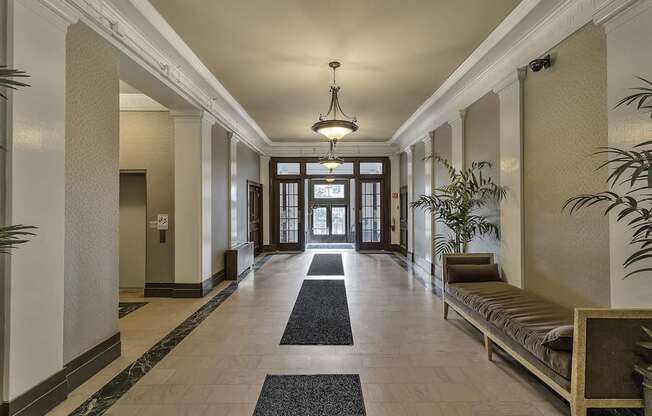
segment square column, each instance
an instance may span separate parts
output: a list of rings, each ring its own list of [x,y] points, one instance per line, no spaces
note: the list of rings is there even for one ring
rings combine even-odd
[[[174,173],[175,235],[174,239],[175,253],[175,283],[200,283],[212,276],[212,223],[212,197],[211,192],[212,178],[211,133],[212,126],[216,121],[209,113],[198,111],[174,111],[170,113],[174,123]]]
[[[390,156],[391,185],[390,215],[392,228],[391,235],[391,245],[400,245],[400,196],[399,198],[400,190],[400,155],[398,154]]]
[[[424,154],[424,184],[423,195],[432,196],[433,172],[432,147],[432,132],[423,141],[425,149]],[[426,269],[429,273],[433,273],[433,261],[432,242],[433,238],[432,231],[432,214],[428,212],[424,212],[424,235],[425,257],[424,257]]]
[[[408,189],[407,198],[408,204],[414,201],[414,167],[413,165],[414,145],[413,145],[405,149],[407,164],[407,179]],[[408,208],[408,236],[407,247],[408,257],[411,262],[414,258],[415,237],[414,232],[414,212],[412,208]]]
[[[466,109],[460,110],[457,117],[449,122],[452,129],[452,142],[451,163],[454,168],[458,170],[462,170],[465,169],[465,122]]]
[[[523,81],[526,75],[526,68],[517,70],[494,88],[494,92],[499,95],[500,105],[500,135],[499,139],[500,157],[500,185],[508,187],[508,196],[500,203],[501,253],[501,267],[504,277],[509,283],[518,287],[523,287],[524,267],[523,208]]]
[[[229,133],[229,202],[230,200],[229,209],[229,245],[234,247],[238,242],[238,232],[237,225],[238,227],[237,208],[238,199],[237,180],[237,146],[239,139],[233,133]]]
[[[269,169],[270,157],[261,155],[259,158],[260,168],[260,182],[262,186],[263,198],[263,205],[262,209],[263,215],[263,245],[267,247],[270,243],[270,207],[269,188],[270,184],[269,177]]]

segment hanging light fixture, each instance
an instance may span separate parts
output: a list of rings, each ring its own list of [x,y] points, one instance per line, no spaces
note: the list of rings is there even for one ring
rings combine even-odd
[[[328,183],[333,183],[335,180],[335,178],[333,177],[328,177],[324,180]]]
[[[326,137],[331,141],[336,141],[353,132],[358,130],[357,120],[356,117],[349,117],[343,112],[339,102],[338,95],[340,88],[336,83],[335,73],[337,68],[341,66],[340,62],[334,61],[329,63],[329,67],[333,69],[333,84],[330,88],[331,100],[328,112],[324,115],[320,114],[319,121],[312,126],[312,130]],[[338,113],[343,117],[338,119]],[[331,118],[327,117],[332,114]]]
[[[329,169],[329,172],[332,173],[332,171],[338,167],[343,163],[342,159],[337,157],[334,152],[335,143],[334,139],[329,142],[329,153],[325,156],[319,159],[319,163],[326,168]]]

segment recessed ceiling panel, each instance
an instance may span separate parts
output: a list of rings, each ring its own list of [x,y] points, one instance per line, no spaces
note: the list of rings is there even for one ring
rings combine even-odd
[[[355,0],[244,0],[149,0],[272,140],[321,140],[310,128],[320,114],[327,111],[332,75],[327,63],[337,59],[343,64],[338,73],[338,82],[342,88],[340,96],[344,111],[358,117],[360,130],[343,140],[388,140],[400,126],[447,78],[513,9],[521,0]]]

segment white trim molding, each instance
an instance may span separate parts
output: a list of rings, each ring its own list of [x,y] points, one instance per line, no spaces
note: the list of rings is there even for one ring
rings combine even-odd
[[[329,149],[329,143],[325,142],[276,142],[271,146],[263,148],[265,154],[273,157],[296,156],[309,157],[326,155]],[[398,148],[385,142],[347,142],[345,138],[337,143],[335,151],[338,156],[375,156],[379,157],[390,156],[397,153]]]
[[[119,2],[112,0],[40,0],[49,7],[58,10],[74,10],[81,20],[112,44],[119,50],[196,108],[211,114],[221,126],[237,135],[240,139],[257,152],[262,153],[261,148],[272,143],[256,123],[193,52],[147,0],[128,0]]]
[[[434,93],[394,134],[389,143],[397,143],[401,149],[417,142],[428,133],[455,117],[458,109],[467,107],[490,91],[501,81],[518,68],[526,66],[529,61],[543,54],[593,19],[594,13],[604,5],[605,0],[524,0]]]

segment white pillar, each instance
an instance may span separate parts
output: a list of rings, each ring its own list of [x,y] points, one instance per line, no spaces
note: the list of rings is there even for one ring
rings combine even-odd
[[[63,5],[58,13],[36,0],[8,1],[7,18],[8,67],[14,66],[32,75],[26,82],[32,85],[9,94],[6,129],[10,133],[6,144],[7,190],[5,223],[33,225],[39,227],[31,241],[16,248],[11,256],[4,256],[5,274],[2,305],[3,309],[3,402],[11,401],[63,369],[64,306],[65,148],[66,36],[68,25],[76,21],[76,16]]]
[[[391,244],[396,245],[400,245],[400,155],[398,154],[390,156],[391,184],[390,217],[393,228],[391,234]]]
[[[608,145],[627,149],[652,137],[652,120],[648,114],[636,110],[634,106],[614,108],[618,100],[631,93],[630,87],[643,86],[643,82],[636,79],[635,75],[650,79],[652,64],[652,54],[650,54],[650,39],[652,39],[652,9],[650,0],[606,0],[594,17],[594,23],[603,25],[606,33],[607,53],[607,75],[608,113]],[[632,236],[631,230],[625,223],[616,221],[616,212],[611,212],[609,219],[610,274],[611,308],[652,308],[652,286],[649,279],[650,273],[642,273],[625,278],[626,274],[638,268],[652,268],[652,258],[628,268],[623,268],[623,262],[637,249],[629,243]],[[627,187],[622,187],[618,192],[627,192]]]
[[[508,197],[500,203],[501,250],[501,266],[503,275],[509,283],[518,287],[523,287],[524,267],[523,210],[523,81],[526,75],[526,68],[516,71],[496,86],[493,91],[499,96],[500,106],[500,136],[499,140],[500,156],[500,185],[508,187]]]
[[[423,194],[428,196],[432,195],[433,171],[433,161],[431,157],[432,156],[433,142],[432,134],[429,134],[428,137],[423,140],[425,150],[424,153],[424,185]],[[431,274],[433,270],[432,239],[432,216],[429,212],[424,212],[424,232],[425,260],[426,270]]]
[[[239,139],[233,133],[229,133],[229,193],[230,197],[229,214],[229,243],[231,247],[238,243],[238,236],[237,199],[237,146]]]
[[[449,123],[452,129],[452,142],[451,163],[454,168],[458,170],[463,170],[465,167],[465,127],[464,125],[466,110],[460,110],[457,116],[452,120]]]
[[[414,201],[414,182],[413,159],[414,147],[413,145],[405,149],[407,164],[407,177],[408,191],[407,196],[408,204]],[[407,250],[409,259],[413,260],[414,256],[415,238],[414,231],[414,211],[412,208],[408,208],[408,233]]]
[[[262,155],[260,157],[260,181],[262,186],[263,198],[263,205],[262,209],[263,215],[263,245],[268,246],[270,243],[270,201],[269,197],[270,193],[269,188],[270,184],[269,177],[269,171],[270,157]]]
[[[212,209],[211,183],[212,179],[211,130],[215,120],[210,114],[200,111],[172,111],[171,115],[174,123],[174,178],[175,234],[174,238],[175,254],[175,283],[199,283],[211,277],[212,271],[212,227],[211,223]]]

